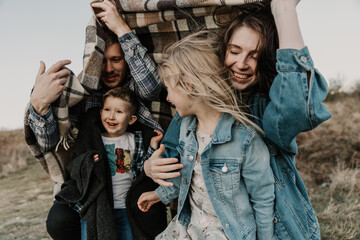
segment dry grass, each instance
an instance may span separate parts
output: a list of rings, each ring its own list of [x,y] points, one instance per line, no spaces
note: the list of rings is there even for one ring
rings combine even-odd
[[[297,166],[306,183],[312,203],[317,213],[321,227],[322,239],[360,239],[360,134],[360,114],[359,105],[360,99],[355,97],[347,97],[326,104],[332,114],[332,118],[311,132],[303,133],[298,137],[299,151],[297,159]]]
[[[41,240],[50,239],[46,231],[45,224],[47,213],[53,201],[52,192],[52,183],[39,164],[32,162],[26,169],[20,170],[0,179],[1,188],[0,189],[0,240],[7,240],[24,239],[29,240]]]
[[[332,118],[311,132],[303,133],[298,137],[299,151],[297,158],[297,166],[307,186],[311,201],[316,211],[321,227],[322,239],[360,239],[360,111],[359,107],[360,99],[356,97],[346,97],[326,104],[332,114]],[[18,239],[41,240],[49,239],[45,227],[46,215],[52,203],[52,183],[41,168],[30,155],[24,142],[22,130],[0,132],[0,191],[0,240]]]
[[[0,131],[0,177],[6,176],[10,173],[15,172],[19,170],[24,169],[27,167],[29,161],[34,160],[30,153],[25,143],[24,138],[23,130],[19,130],[9,131]]]

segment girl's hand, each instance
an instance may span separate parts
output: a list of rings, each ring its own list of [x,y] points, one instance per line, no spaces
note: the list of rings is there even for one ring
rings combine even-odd
[[[158,135],[153,137],[152,137],[150,142],[150,146],[154,149],[156,149],[154,150],[158,149],[159,144],[163,137],[163,133],[161,131],[155,130],[153,131]]]
[[[147,212],[150,208],[151,206],[160,201],[160,199],[156,193],[155,191],[150,191],[152,192],[148,192],[142,193],[142,194],[139,198],[137,204],[140,210],[144,212]]]
[[[103,11],[97,14],[96,13],[96,17],[100,18],[103,23],[113,32],[119,37],[131,31],[124,19],[120,14],[117,9],[115,5],[109,0],[105,0],[102,2],[95,2],[91,4],[92,7],[97,8],[101,8]]]
[[[94,156],[94,162],[97,162],[99,160],[99,156],[100,155],[96,154]]]

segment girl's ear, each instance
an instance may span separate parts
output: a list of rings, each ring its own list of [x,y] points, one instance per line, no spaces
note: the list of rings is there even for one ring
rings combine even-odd
[[[134,122],[135,124],[135,122],[137,119],[138,118],[134,115],[132,115],[130,116],[129,125],[132,125]]]

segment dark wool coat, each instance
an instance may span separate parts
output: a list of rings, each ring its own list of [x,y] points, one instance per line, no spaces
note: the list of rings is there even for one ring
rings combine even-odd
[[[75,143],[73,155],[74,159],[68,166],[70,176],[70,180],[64,183],[61,190],[55,197],[58,202],[67,204],[80,210],[80,217],[86,221],[88,239],[116,239],[116,233],[112,211],[113,207],[113,199],[111,175],[109,164],[104,146],[101,137],[101,132],[103,128],[100,121],[99,112],[99,108],[89,110],[80,125],[79,133]],[[134,239],[154,239],[156,235],[165,229],[167,224],[166,217],[166,209],[164,204],[160,203],[155,205],[146,213],[141,212],[137,206],[137,201],[142,192],[154,190],[158,186],[142,172],[131,187],[127,195],[126,204],[129,221],[134,235]],[[132,129],[141,130],[146,137],[144,139],[146,147],[154,131],[143,126],[133,126]],[[94,154],[99,154],[99,160],[95,163],[93,158]]]

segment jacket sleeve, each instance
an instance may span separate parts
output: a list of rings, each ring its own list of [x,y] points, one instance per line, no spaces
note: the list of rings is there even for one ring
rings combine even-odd
[[[29,107],[29,112],[28,123],[34,134],[39,146],[42,151],[47,152],[54,150],[60,138],[59,133],[58,127],[53,114],[51,106],[49,109],[43,116],[38,115],[33,108],[31,103]]]
[[[273,174],[270,165],[270,155],[267,147],[259,135],[255,134],[255,136],[248,142],[248,146],[244,148],[246,152],[242,155],[246,157],[244,157],[241,174],[245,184],[247,191],[249,195],[251,204],[253,208],[257,229],[257,239],[274,239],[274,225],[273,221],[274,215],[275,183]]]
[[[277,49],[277,62],[276,66],[278,73],[271,87],[269,95],[270,101],[264,112],[263,121],[263,129],[267,137],[279,147],[295,154],[297,150],[294,144],[295,138],[299,133],[313,129],[323,122],[331,117],[329,112],[322,102],[323,102],[327,95],[327,84],[325,80],[318,70],[314,68],[314,65],[307,47],[300,50],[290,49]]]
[[[135,93],[140,97],[145,100],[152,100],[158,96],[161,92],[161,88],[160,78],[158,74],[156,65],[154,61],[149,57],[147,53],[147,49],[142,45],[136,35],[132,31],[122,36],[118,39],[125,56],[125,59],[128,64],[130,71],[130,73],[133,78],[135,82]]]
[[[174,185],[172,187],[168,187],[160,186],[156,189],[156,192],[160,199],[164,204],[169,204],[172,200],[176,199],[179,195],[180,189],[180,178],[182,177],[175,177],[177,178],[172,178],[171,183],[172,181]]]
[[[176,113],[171,122],[161,143],[165,145],[165,150],[163,154],[162,153],[162,158],[178,158],[180,161],[180,155],[177,149],[179,142],[181,122],[182,122],[182,118]],[[173,200],[178,197],[180,188],[180,177],[179,177],[166,180],[175,184],[171,187],[165,187],[161,186],[156,189],[156,192],[163,203],[166,204],[170,203]]]
[[[180,132],[180,128],[182,120],[178,113],[176,113],[173,118],[166,132],[164,137],[160,143],[165,145],[165,150],[163,154],[162,153],[162,158],[179,158],[179,154],[176,148],[178,146],[179,142]]]

